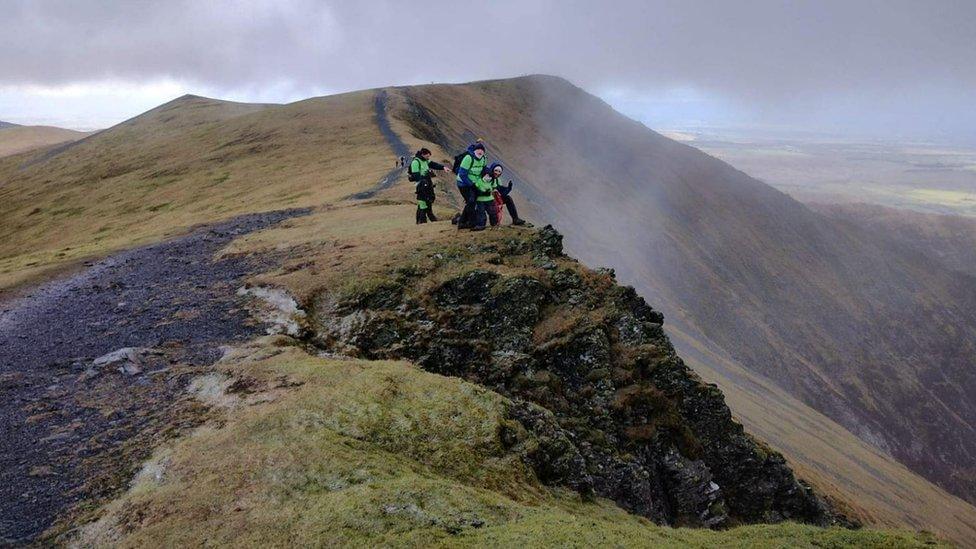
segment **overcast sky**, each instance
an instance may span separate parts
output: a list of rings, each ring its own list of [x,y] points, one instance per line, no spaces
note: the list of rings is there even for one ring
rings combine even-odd
[[[89,129],[115,123],[186,92],[245,101],[284,102],[321,94],[387,85],[463,81],[542,72],[563,76],[652,127],[714,126],[788,129],[976,143],[976,0],[644,1],[597,2],[542,0],[388,2],[303,0],[111,1],[0,0],[0,119],[20,123],[42,123]]]

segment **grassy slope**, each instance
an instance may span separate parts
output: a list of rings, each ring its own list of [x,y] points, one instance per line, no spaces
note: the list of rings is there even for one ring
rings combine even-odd
[[[166,105],[90,139],[53,158],[23,170],[16,168],[34,156],[26,155],[0,161],[0,199],[0,288],[37,277],[47,269],[60,268],[80,258],[162,238],[197,223],[251,211],[290,206],[323,205],[313,216],[289,221],[284,227],[249,237],[228,250],[228,254],[263,248],[285,250],[288,258],[280,271],[265,279],[290,288],[299,296],[321,284],[354,283],[365,269],[389,266],[397,254],[420,242],[457,239],[449,226],[442,224],[417,227],[412,224],[411,192],[404,184],[382,194],[385,200],[363,205],[345,203],[332,207],[336,199],[372,185],[389,167],[390,153],[372,122],[372,93],[364,92],[277,106],[239,105],[188,97]],[[919,511],[921,525],[952,535],[958,533]],[[794,535],[801,531],[811,539],[827,534],[798,527],[784,527]],[[902,478],[883,479],[897,486],[907,485]],[[933,510],[943,506],[938,498],[927,502]],[[858,485],[846,483],[840,478],[847,495]],[[448,192],[438,204],[442,209],[453,195]],[[572,521],[563,517],[561,524],[571,531]],[[394,128],[405,136],[404,126],[394,121]],[[437,158],[447,156],[443,151],[435,150]],[[763,527],[752,530],[762,536]]]
[[[195,224],[227,218],[241,213],[328,203],[377,182],[390,167],[390,153],[371,119],[373,93],[361,92],[277,106],[245,105],[188,97],[181,98],[96,135],[43,162],[20,168],[32,156],[23,154],[0,160],[0,289],[9,288],[72,261],[117,250],[133,244],[158,240]]]
[[[67,142],[71,142],[86,137],[86,133],[61,128],[45,126],[18,126],[14,127],[4,128],[0,132],[0,157],[5,157],[39,148]]]
[[[719,385],[736,417],[746,428],[786,455],[797,474],[811,483],[848,514],[867,524],[917,528],[941,532],[955,540],[976,540],[976,512],[970,504],[934,485],[875,448],[859,439],[825,416],[810,408],[767,380],[749,371],[702,340],[670,328],[669,334],[685,361],[707,381]]]
[[[951,269],[976,277],[976,219],[962,216],[933,214],[863,203],[853,204],[811,204],[812,208],[828,216],[873,232],[885,238],[908,245],[915,250],[940,262]]]
[[[708,381],[719,384],[736,416],[751,431],[786,455],[804,479],[812,482],[846,512],[869,525],[923,529],[938,532],[955,540],[976,539],[976,508],[937,487],[860,440],[834,422],[795,399],[781,389],[682,333],[675,333],[673,326],[669,331],[686,361]],[[416,247],[441,244],[445,248],[457,243],[453,227],[439,224],[416,227],[403,204],[381,202],[333,209],[288,221],[283,226],[239,238],[224,253],[250,253],[286,249],[292,250],[279,269],[256,279],[257,283],[286,288],[300,300],[307,300],[318,289],[364,284],[401,263],[409,263]],[[388,195],[405,194],[401,187],[392,189]],[[479,238],[494,238],[489,234]]]
[[[247,393],[206,393],[228,409],[223,426],[204,429],[157,453],[126,495],[109,505],[101,519],[82,530],[78,545],[159,546],[211,545],[294,546],[374,545],[425,546],[436,545],[625,546],[669,545],[701,547],[726,546],[915,546],[931,540],[901,533],[812,528],[793,524],[751,526],[723,532],[658,527],[602,501],[586,503],[570,492],[550,492],[540,486],[516,455],[505,450],[499,437],[506,401],[497,394],[457,380],[421,372],[404,363],[327,360],[309,355],[281,338],[238,349],[220,364],[225,378],[214,378],[213,387],[229,387],[229,379],[243,379]]]
[[[793,394],[948,487],[967,495],[974,479],[970,451],[976,436],[976,409],[968,396],[976,386],[972,367],[976,337],[973,282],[865,231],[830,222],[783,194],[687,146],[669,140],[616,113],[595,98],[553,77],[467,84],[422,86],[400,91],[432,113],[441,136],[418,132],[419,136],[463,144],[474,129],[521,178],[518,195],[528,215],[554,222],[566,235],[567,249],[590,265],[613,265],[622,281],[633,283],[675,323],[708,335],[753,370],[774,379]],[[400,116],[425,128],[431,124],[407,109]]]
[[[637,269],[624,268],[623,280],[644,281],[639,287],[646,291],[652,304],[667,303],[672,313],[669,329],[683,355],[702,347],[699,333],[675,334],[684,304],[654,292],[645,281],[658,279],[651,268],[661,263],[645,243],[621,236],[623,230],[636,231],[629,220],[642,219],[640,232],[658,232],[674,240],[688,237],[655,220],[665,216],[651,210],[642,210],[638,200],[619,201],[610,190],[595,194],[574,183],[585,173],[589,189],[615,188],[613,162],[596,171],[581,161],[585,153],[557,141],[558,132],[544,133],[527,113],[537,112],[524,96],[513,96],[503,83],[486,83],[480,90],[472,86],[427,86],[405,90],[438,115],[438,126],[449,140],[462,141],[462,128],[477,128],[496,154],[510,161],[523,181],[555,181],[559,192],[542,196],[522,184],[517,198],[534,219],[558,220],[557,226],[567,228],[567,246],[593,265],[634,265],[634,257],[644,266]],[[836,499],[854,503],[853,513],[870,523],[918,525],[954,534],[955,539],[972,539],[976,533],[976,508],[926,481],[862,441],[842,427],[723,355],[701,352],[688,360],[705,378],[724,387],[731,409],[756,433],[782,451],[809,476],[817,478]],[[681,145],[668,142],[652,153],[651,161],[668,168],[670,154],[687,154]],[[569,207],[587,195],[592,195],[591,206],[582,209]],[[707,270],[709,266],[678,262],[682,269]],[[663,192],[649,186],[641,190],[652,197]],[[600,229],[595,231],[573,231],[580,226]],[[617,212],[611,217],[603,213],[610,206]],[[826,373],[822,383],[835,383]],[[779,395],[771,403],[767,391]],[[722,280],[714,276],[710,282],[720,285]],[[654,260],[641,260],[645,252]],[[472,111],[461,105],[477,105]],[[693,253],[685,260],[696,261]]]

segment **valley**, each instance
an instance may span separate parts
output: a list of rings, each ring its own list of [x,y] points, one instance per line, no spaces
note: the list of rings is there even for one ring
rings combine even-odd
[[[754,132],[737,132],[717,130],[695,131],[662,132],[720,159],[806,203],[867,203],[928,213],[976,216],[976,149],[927,143],[843,140],[835,136],[807,136],[757,137]]]

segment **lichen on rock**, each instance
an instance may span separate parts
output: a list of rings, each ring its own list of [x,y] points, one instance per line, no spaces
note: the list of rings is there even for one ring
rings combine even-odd
[[[543,483],[611,499],[624,508],[663,524],[712,527],[742,523],[796,521],[827,525],[837,518],[820,498],[797,480],[783,458],[753,439],[734,421],[719,389],[704,382],[678,358],[662,327],[663,317],[631,288],[618,285],[610,272],[588,270],[562,253],[562,236],[549,226],[523,237],[475,243],[447,252],[430,254],[425,263],[391,268],[387,279],[364,286],[360,292],[342,296],[326,291],[316,297],[310,321],[316,346],[369,359],[408,359],[428,371],[465,378],[514,400],[500,438],[518,451]]]

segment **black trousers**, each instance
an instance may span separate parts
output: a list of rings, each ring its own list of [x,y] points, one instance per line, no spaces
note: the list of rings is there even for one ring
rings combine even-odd
[[[473,185],[465,186],[460,186],[459,184],[458,189],[465,204],[458,222],[458,228],[471,228],[474,224],[476,189]]]
[[[492,226],[497,226],[499,222],[497,214],[497,210],[494,201],[479,201],[475,203],[474,216],[474,226],[481,228],[485,227],[487,218],[488,223]]]
[[[509,195],[502,195],[502,198],[506,206],[508,212],[513,221],[519,219],[514,201]]]
[[[434,214],[432,207],[434,200],[425,201],[427,206],[422,208],[419,202],[416,214],[416,223],[419,224],[426,223],[428,220],[434,223],[437,219]]]
[[[428,219],[432,222],[437,220],[433,212],[433,204],[436,200],[436,196],[433,183],[429,177],[425,177],[416,183],[416,194],[418,202],[417,217],[417,224],[426,223]]]

